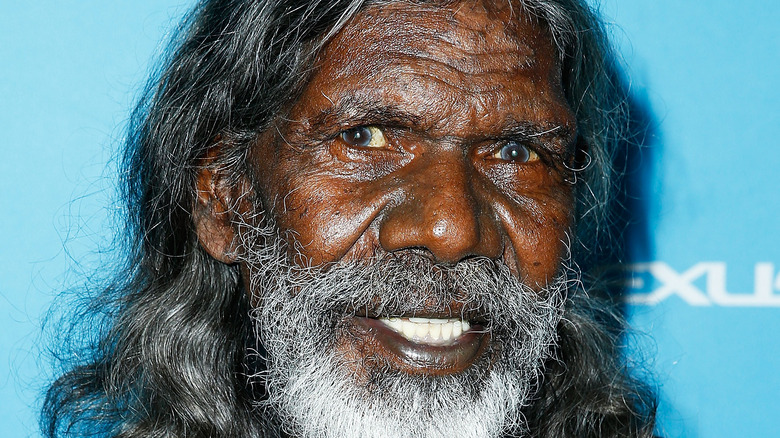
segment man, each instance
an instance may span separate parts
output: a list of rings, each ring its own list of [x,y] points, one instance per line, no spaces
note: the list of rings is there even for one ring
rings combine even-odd
[[[298,1],[203,1],[183,28],[170,57],[139,106],[130,131],[125,172],[130,222],[129,263],[82,317],[102,315],[96,340],[73,356],[80,360],[48,390],[43,421],[48,436],[189,437],[502,437],[652,436],[654,403],[618,358],[616,317],[583,291],[578,263],[591,263],[586,254],[602,242],[612,175],[608,161],[619,144],[625,105],[606,68],[608,51],[597,20],[579,0],[471,1]]]

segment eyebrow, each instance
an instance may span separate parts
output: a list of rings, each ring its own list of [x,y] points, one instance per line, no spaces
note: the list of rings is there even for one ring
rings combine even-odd
[[[525,139],[529,139],[572,140],[576,133],[576,129],[574,129],[570,126],[553,122],[543,123],[539,123],[522,120],[523,121],[511,120],[504,128],[501,135],[507,137],[517,137]]]
[[[342,129],[349,124],[370,124],[393,125],[418,129],[423,126],[423,116],[400,108],[395,105],[389,105],[377,99],[368,98],[352,95],[342,99],[321,111],[309,120],[310,128],[316,131],[325,131],[333,129]]]

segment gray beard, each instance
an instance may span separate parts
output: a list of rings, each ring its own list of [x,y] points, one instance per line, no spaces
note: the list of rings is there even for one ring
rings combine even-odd
[[[262,229],[243,226],[239,248],[242,260],[250,267],[252,296],[256,306],[251,315],[257,341],[263,345],[266,370],[250,378],[261,381],[267,389],[267,398],[256,401],[258,410],[271,411],[290,435],[302,438],[449,438],[453,437],[496,438],[510,432],[517,437],[527,433],[521,409],[530,402],[544,366],[556,341],[556,327],[561,318],[568,281],[564,271],[545,288],[536,292],[518,280],[504,264],[484,258],[467,259],[452,266],[437,265],[426,258],[408,253],[353,263],[337,263],[320,267],[302,267],[288,261],[287,252],[273,225]],[[344,321],[360,309],[374,315],[394,315],[447,310],[453,302],[463,303],[465,311],[485,316],[491,336],[491,348],[463,373],[441,376],[415,376],[387,367],[365,365],[370,375],[357,380],[347,359],[337,353],[336,342],[342,334]]]

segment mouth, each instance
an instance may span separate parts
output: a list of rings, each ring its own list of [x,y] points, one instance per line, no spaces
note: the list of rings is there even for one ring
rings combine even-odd
[[[475,363],[485,352],[490,341],[490,335],[482,325],[456,318],[394,317],[369,317],[353,316],[352,321],[353,333],[361,341],[363,357],[376,359],[409,374],[422,375],[445,375],[461,373]]]

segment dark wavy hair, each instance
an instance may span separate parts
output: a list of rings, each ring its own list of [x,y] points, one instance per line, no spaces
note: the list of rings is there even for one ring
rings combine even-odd
[[[123,183],[122,199],[126,202],[125,258],[107,283],[82,294],[78,312],[61,320],[57,348],[61,374],[46,392],[40,424],[46,437],[94,436],[129,437],[278,437],[269,420],[251,408],[251,398],[262,396],[263,390],[247,383],[247,367],[263,366],[247,363],[247,339],[251,338],[248,305],[237,267],[213,260],[199,245],[193,221],[196,179],[207,151],[218,141],[222,145],[218,160],[241,176],[248,149],[296,97],[311,74],[313,58],[324,43],[361,9],[381,2],[365,0],[201,0],[183,22],[131,118],[120,175]],[[545,369],[543,382],[524,413],[534,437],[652,437],[656,404],[652,392],[635,378],[619,348],[625,325],[613,308],[581,290],[571,291],[559,333],[559,345]],[[613,164],[630,133],[625,131],[631,116],[625,93],[614,68],[613,56],[599,19],[583,0],[521,0],[519,5],[549,27],[562,59],[566,96],[578,119],[580,168],[577,172],[576,238],[571,252],[581,266],[594,266],[593,255],[607,253],[614,243],[609,232],[618,171]]]

